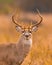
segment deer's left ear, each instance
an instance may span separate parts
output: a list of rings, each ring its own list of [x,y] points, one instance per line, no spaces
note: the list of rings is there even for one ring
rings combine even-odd
[[[36,27],[35,25],[33,28],[32,26],[32,31],[35,31],[35,33],[38,29],[37,25]]]
[[[20,26],[16,26],[17,33],[18,32],[22,32],[22,28]]]

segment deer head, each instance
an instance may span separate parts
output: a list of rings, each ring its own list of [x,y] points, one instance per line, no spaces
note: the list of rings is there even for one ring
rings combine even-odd
[[[28,40],[31,36],[33,31],[35,31],[36,32],[43,19],[41,15],[40,14],[39,10],[37,9],[38,14],[40,18],[40,21],[35,24],[34,24],[30,27],[26,28],[22,28],[22,26],[16,23],[16,20],[15,22],[14,17],[15,15],[12,16],[12,20],[15,25],[16,25],[16,29],[17,31],[22,33],[24,37]]]

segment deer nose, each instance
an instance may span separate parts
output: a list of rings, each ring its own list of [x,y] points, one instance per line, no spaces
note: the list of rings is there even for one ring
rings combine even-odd
[[[24,35],[27,37],[29,37],[29,35]]]

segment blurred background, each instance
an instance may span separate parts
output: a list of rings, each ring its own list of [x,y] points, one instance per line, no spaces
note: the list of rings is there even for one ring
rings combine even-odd
[[[0,44],[8,43],[12,43],[13,41],[13,43],[17,42],[20,35],[20,33],[16,31],[15,26],[15,25],[12,21],[11,16],[12,18],[13,12],[14,14],[16,10],[17,11],[16,15],[19,15],[18,18],[21,16],[22,17],[27,17],[32,20],[36,20],[35,19],[39,21],[40,20],[38,16],[38,13],[37,15],[35,14],[36,10],[36,8],[38,8],[43,18],[43,23],[42,21],[41,27],[40,25],[37,32],[33,32],[33,45],[32,50],[28,57],[28,58],[24,63],[24,65],[29,65],[29,61],[32,60],[34,60],[30,62],[32,62],[31,65],[52,65],[52,0],[0,0]],[[17,23],[20,21],[20,25],[25,26],[25,24],[27,28],[27,25],[25,23],[26,23],[30,25],[27,21],[24,23],[22,23],[23,21],[22,22],[19,20],[18,19]],[[23,12],[21,15],[21,10]],[[30,55],[30,60],[29,58]]]
[[[26,18],[27,16],[30,17],[30,19],[35,20],[36,19],[36,20],[39,20],[38,18],[40,17],[37,18],[37,16],[35,15],[35,12],[36,12],[36,8],[38,8],[44,19],[43,20],[43,24],[45,25],[45,24],[44,24],[45,22],[48,22],[46,23],[46,26],[47,24],[51,24],[48,26],[48,28],[47,28],[48,29],[48,28],[51,29],[51,28],[49,28],[49,26],[51,27],[52,25],[51,25],[52,23],[51,22],[52,21],[52,0],[0,0],[0,37],[1,39],[0,39],[0,42],[14,42],[15,41],[16,42],[17,39],[16,37],[19,35],[17,33],[15,29],[15,27],[14,24],[12,22],[11,18],[13,14],[15,13],[15,11],[17,11],[17,13],[19,15],[20,18],[21,15],[20,15],[21,9],[22,11],[29,12],[25,14],[22,14],[22,15],[26,15],[27,14]],[[21,16],[24,17],[24,16]],[[25,25],[25,24],[22,24]],[[50,31],[52,31],[50,30]],[[11,39],[10,39],[11,38]]]
[[[8,13],[12,12],[12,10],[19,8],[23,9],[21,10],[30,11],[34,11],[37,7],[41,12],[46,13],[51,13],[52,11],[52,0],[0,0],[0,13],[4,13],[8,14]]]

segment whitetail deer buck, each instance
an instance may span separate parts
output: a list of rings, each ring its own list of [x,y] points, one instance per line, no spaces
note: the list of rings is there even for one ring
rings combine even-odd
[[[17,31],[21,33],[22,34],[18,42],[19,43],[14,44],[4,45],[0,45],[0,65],[21,65],[21,64],[24,60],[25,56],[26,57],[32,46],[32,32],[37,30],[37,29],[39,25],[42,21],[43,19],[40,14],[38,10],[37,9],[39,17],[41,18],[39,22],[31,26],[33,27],[29,28],[31,27],[27,28],[25,28],[25,29],[21,27],[23,26],[21,26],[15,22],[14,18],[14,14],[12,17],[12,20],[15,25],[16,23],[16,27]]]

